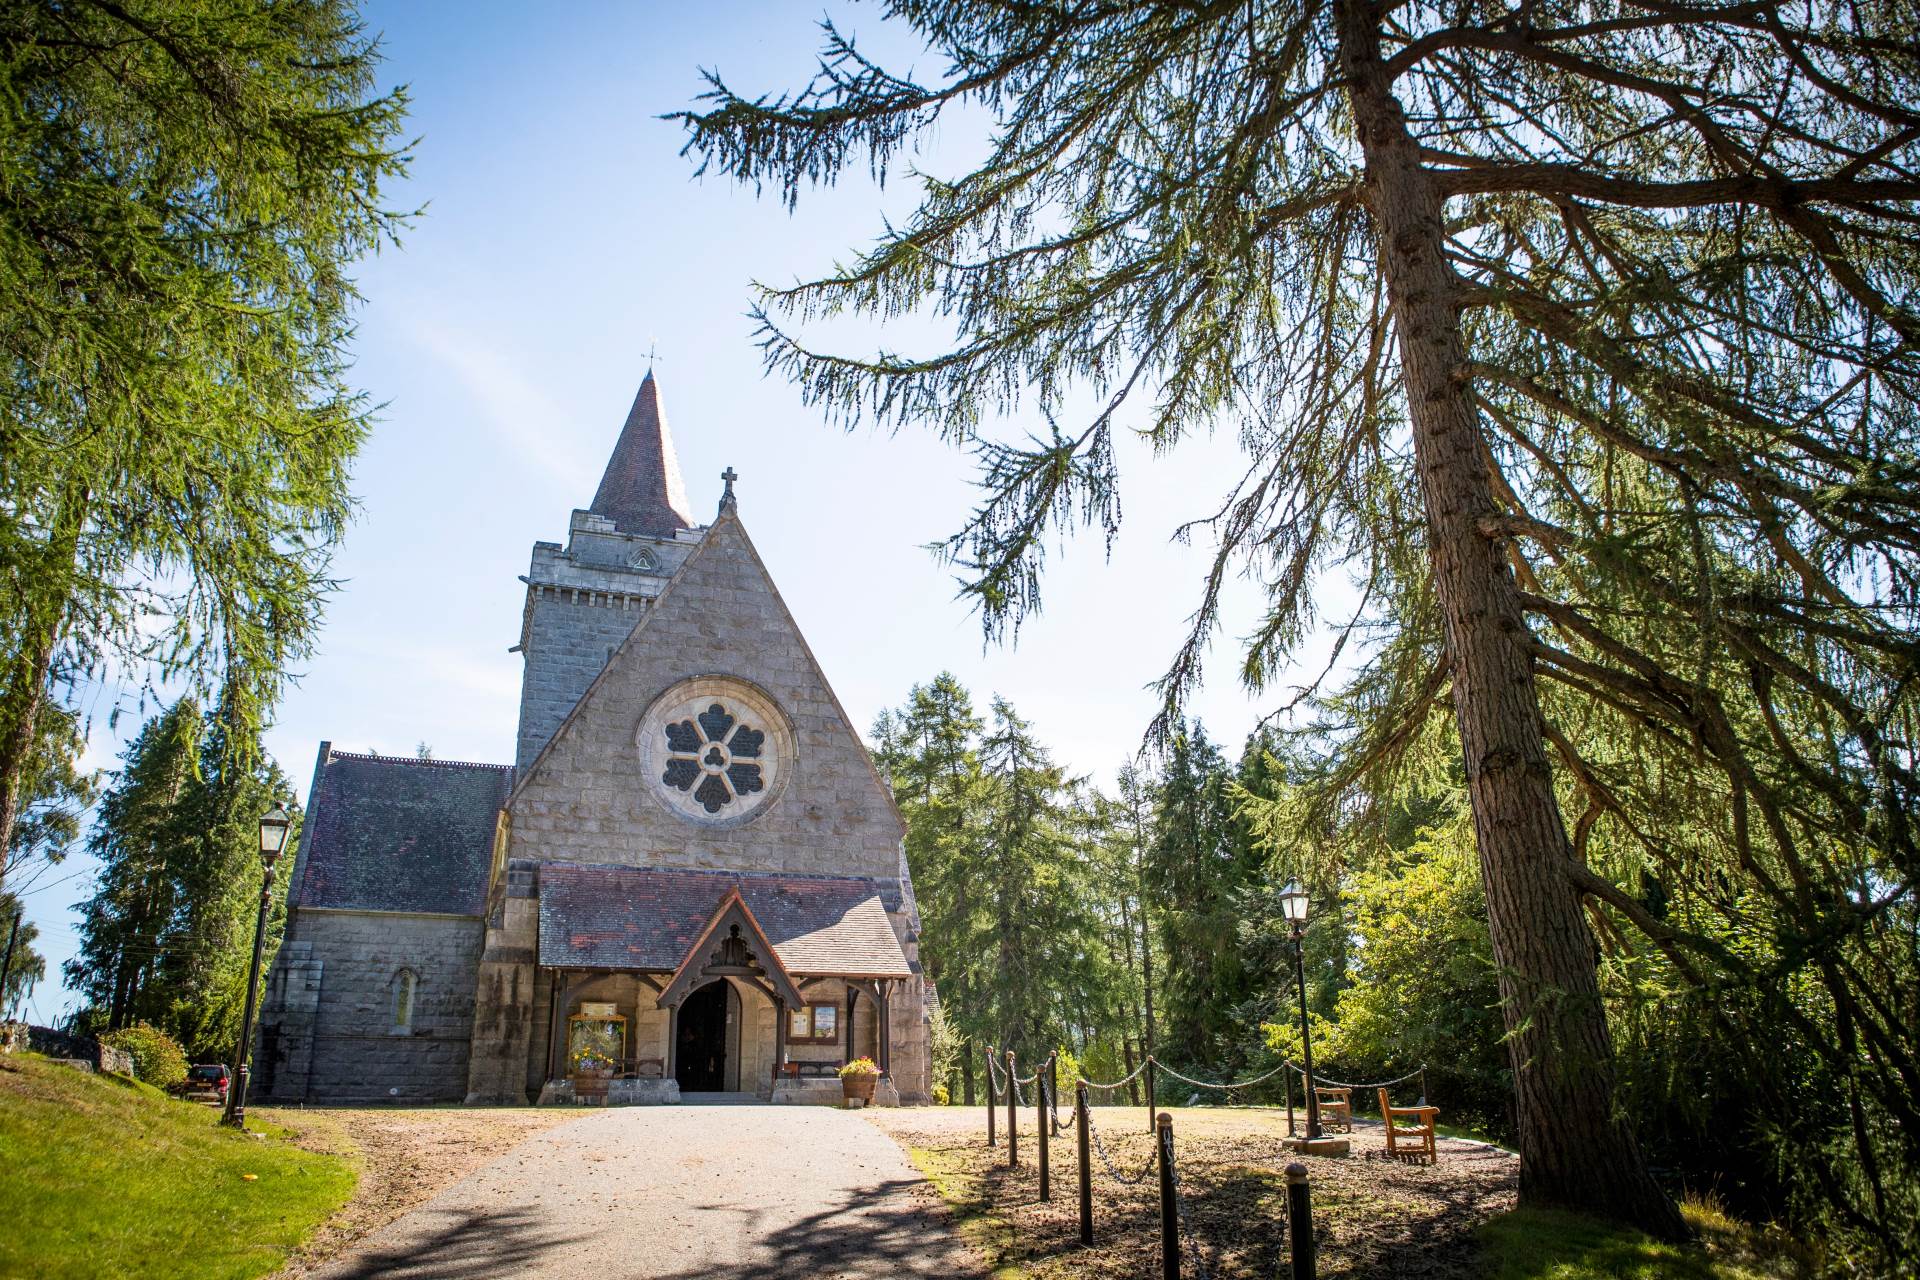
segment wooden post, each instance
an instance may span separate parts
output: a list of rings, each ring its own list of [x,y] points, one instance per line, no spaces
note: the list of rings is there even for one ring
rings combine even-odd
[[[995,1131],[996,1121],[996,1101],[994,1089],[994,1051],[992,1045],[985,1045],[984,1052],[987,1069],[984,1084],[987,1119],[987,1145],[991,1148],[997,1144]]]
[[[1420,1090],[1419,1095],[1419,1105],[1424,1106],[1428,1105],[1428,1097],[1425,1065],[1419,1069]]]
[[[1311,1211],[1307,1167],[1295,1161],[1285,1168],[1288,1211],[1288,1235],[1292,1280],[1316,1280],[1317,1262]]]
[[[1043,1072],[1036,1075],[1036,1116],[1038,1141],[1039,1199],[1042,1203],[1050,1201],[1050,1173],[1049,1162],[1051,1125],[1048,1110],[1048,1093],[1047,1074]]]
[[[1007,1078],[1007,1129],[1008,1165],[1010,1169],[1017,1168],[1017,1111],[1018,1089],[1015,1073],[1017,1060],[1014,1050],[1005,1050],[1005,1067]]]
[[[1159,1172],[1162,1270],[1163,1280],[1179,1280],[1180,1270],[1179,1227],[1173,1161],[1172,1121],[1169,1115],[1161,1113],[1156,1116],[1156,1143]]]
[[[1091,1247],[1093,1243],[1090,1132],[1089,1092],[1086,1082],[1076,1083],[1076,1121],[1078,1154],[1080,1241],[1083,1246]]]
[[[1291,1070],[1281,1072],[1286,1088],[1286,1099],[1288,1130],[1289,1138],[1297,1134],[1295,1118],[1294,1099],[1291,1081]]]
[[[1048,1060],[1048,1093],[1049,1105],[1047,1109],[1047,1121],[1058,1133],[1057,1116],[1057,1091],[1058,1087],[1057,1050]]]
[[[1157,1097],[1155,1085],[1155,1062],[1149,1057],[1146,1066],[1146,1082],[1148,1099],[1149,1119],[1149,1133],[1154,1132],[1154,1127],[1157,1121]]]

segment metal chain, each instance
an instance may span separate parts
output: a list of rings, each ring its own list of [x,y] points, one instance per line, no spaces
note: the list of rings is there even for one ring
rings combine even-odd
[[[1088,1108],[1087,1115],[1089,1132],[1095,1149],[1111,1177],[1122,1185],[1131,1186],[1141,1185],[1153,1171],[1153,1158],[1149,1159],[1147,1166],[1137,1175],[1130,1178],[1120,1172],[1105,1147],[1098,1128],[1093,1119],[1092,1108]]]
[[[1091,1088],[1110,1090],[1119,1088],[1127,1084],[1139,1076],[1146,1070],[1147,1061],[1153,1061],[1149,1058],[1127,1075],[1111,1083],[1104,1083],[1087,1080],[1083,1075],[1078,1082],[1086,1084]]]
[[[1340,1088],[1361,1089],[1384,1088],[1410,1081],[1418,1077],[1427,1069],[1423,1063],[1422,1066],[1402,1076],[1389,1080],[1364,1083],[1355,1083],[1333,1080],[1316,1072],[1312,1078],[1317,1086],[1328,1086]],[[1304,1074],[1305,1069],[1297,1064],[1289,1063],[1284,1064]]]
[[[1284,1061],[1279,1065],[1263,1075],[1244,1081],[1221,1083],[1202,1081],[1182,1074],[1157,1059],[1151,1059],[1162,1071],[1173,1078],[1193,1086],[1224,1091],[1231,1091],[1251,1087],[1272,1078],[1288,1068],[1290,1064]]]

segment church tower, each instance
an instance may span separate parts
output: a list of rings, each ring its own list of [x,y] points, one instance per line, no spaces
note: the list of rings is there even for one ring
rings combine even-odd
[[[540,752],[641,616],[700,540],[701,528],[693,521],[654,374],[649,370],[639,389],[590,507],[571,512],[567,543],[535,542],[532,553],[518,650],[525,661],[515,766],[524,771]]]

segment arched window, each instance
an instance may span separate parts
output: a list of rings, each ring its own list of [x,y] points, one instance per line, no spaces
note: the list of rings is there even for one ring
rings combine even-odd
[[[408,1033],[411,1029],[413,1020],[415,991],[418,979],[411,969],[401,969],[396,977],[394,994],[392,1031],[396,1034]]]

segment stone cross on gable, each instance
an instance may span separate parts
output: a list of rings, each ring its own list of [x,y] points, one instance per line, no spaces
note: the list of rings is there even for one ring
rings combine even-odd
[[[722,514],[737,512],[737,501],[734,489],[734,483],[739,477],[730,465],[722,472],[721,477],[725,485],[724,491],[719,503],[719,509]]]

